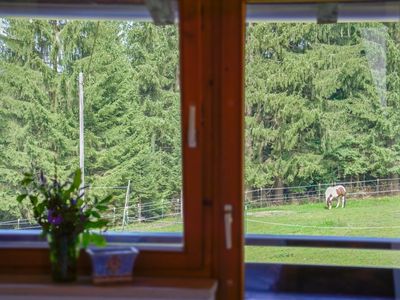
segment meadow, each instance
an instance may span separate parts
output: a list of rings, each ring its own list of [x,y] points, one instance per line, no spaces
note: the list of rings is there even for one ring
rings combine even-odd
[[[295,204],[275,206],[266,208],[250,209],[245,211],[245,233],[260,234],[294,235],[337,236],[372,237],[383,237],[396,238],[400,237],[400,196],[379,198],[361,199],[348,199],[346,208],[334,208],[330,210],[326,209],[323,203]],[[245,262],[260,262],[306,264],[344,265],[349,266],[367,266],[400,267],[400,251],[386,250],[332,249],[293,247],[259,247],[247,246],[245,250]],[[183,230],[179,219],[170,218],[160,221],[149,223],[132,224],[124,229],[128,230],[154,232],[179,232]]]
[[[298,204],[276,206],[266,209],[259,209],[246,211],[245,225],[246,233],[268,234],[334,236],[375,237],[385,237],[396,238],[400,237],[400,196],[368,199],[349,199],[345,208],[334,208],[330,210],[324,208],[324,203]],[[245,261],[258,262],[289,263],[302,264],[320,264],[356,266],[400,267],[400,251],[389,250],[332,249],[293,247],[246,247],[245,256]]]

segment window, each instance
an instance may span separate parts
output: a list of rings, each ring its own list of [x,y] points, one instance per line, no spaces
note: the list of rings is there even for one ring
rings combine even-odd
[[[200,62],[189,61],[188,57],[199,57],[199,4],[179,4],[179,24],[160,27],[134,20],[150,19],[147,10],[141,3],[112,5],[104,3],[95,5],[83,3],[78,6],[60,3],[56,5],[27,3],[22,7],[8,3],[1,6],[1,42],[3,79],[1,110],[1,173],[1,197],[10,204],[2,217],[3,226],[29,228],[35,226],[24,211],[15,212],[11,201],[16,179],[20,170],[31,162],[40,163],[46,162],[43,168],[51,172],[53,155],[56,155],[60,173],[65,173],[79,165],[78,146],[79,137],[78,82],[79,72],[84,75],[85,122],[85,180],[89,185],[89,193],[103,193],[103,188],[113,187],[117,202],[110,210],[110,217],[116,231],[133,232],[133,227],[138,231],[176,232],[173,234],[109,234],[110,241],[153,244],[150,251],[143,251],[139,260],[139,272],[151,271],[156,273],[169,268],[171,274],[185,268],[197,270],[202,267],[202,241],[194,235],[202,229],[201,184],[201,161],[202,147],[200,123]],[[31,232],[19,232],[14,235],[3,231],[2,239],[32,236]],[[179,37],[183,29],[190,37]],[[158,246],[153,243],[167,242],[165,246]],[[22,157],[18,163],[11,158]],[[47,255],[39,250],[38,255]],[[194,169],[200,172],[189,172]]]
[[[399,235],[398,217],[399,203],[399,154],[397,129],[400,124],[398,108],[399,46],[399,5],[393,2],[380,4],[274,4],[266,5],[248,4],[247,9],[246,40],[246,99],[245,108],[246,128],[245,225],[247,234],[269,234],[270,245],[286,245],[336,247],[333,242],[359,244],[359,248],[376,248],[367,242],[397,243]],[[280,263],[388,267],[399,267],[399,255],[397,251],[347,249],[292,248],[274,246],[269,248],[247,247],[245,260]],[[328,186],[344,185],[346,192],[346,208],[336,208],[336,199],[331,210],[326,208],[325,195]]]
[[[115,199],[109,209],[110,231],[171,231],[182,232],[182,196],[180,116],[179,59],[178,30],[176,25],[159,27],[149,22],[76,20],[63,19],[2,18],[2,29],[4,36],[1,62],[3,71],[2,104],[2,149],[2,182],[5,187],[2,194],[2,212],[4,216],[0,224],[6,228],[22,229],[39,228],[26,207],[17,206],[15,196],[23,169],[27,170],[31,164],[50,175],[54,173],[54,163],[61,178],[83,164],[86,196],[113,194]],[[80,96],[82,96],[82,135],[80,131]],[[77,79],[82,75],[82,83]]]

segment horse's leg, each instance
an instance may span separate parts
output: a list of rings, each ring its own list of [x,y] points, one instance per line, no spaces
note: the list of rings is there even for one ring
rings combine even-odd
[[[342,208],[344,208],[346,204],[346,201],[345,196],[342,196]]]
[[[332,200],[329,196],[326,202],[327,206],[329,210],[332,208]]]
[[[336,208],[338,208],[340,204],[340,196],[338,196],[337,199],[337,203]]]

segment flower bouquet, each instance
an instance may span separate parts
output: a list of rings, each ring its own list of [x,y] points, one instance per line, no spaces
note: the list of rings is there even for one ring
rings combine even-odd
[[[113,196],[108,196],[100,200],[96,197],[92,199],[84,197],[83,188],[81,188],[81,170],[77,169],[72,175],[72,179],[68,179],[64,182],[60,182],[57,176],[57,169],[53,178],[48,180],[41,171],[36,175],[33,173],[25,173],[23,178],[20,183],[24,190],[22,193],[17,196],[17,200],[20,204],[27,198],[33,211],[34,218],[41,227],[43,235],[47,237],[49,244],[50,257],[52,276],[53,280],[59,282],[67,282],[76,280],[77,276],[77,260],[81,247],[86,248],[91,242],[98,246],[105,245],[105,238],[98,233],[92,231],[106,229],[108,221],[101,217],[101,213],[107,209]]]

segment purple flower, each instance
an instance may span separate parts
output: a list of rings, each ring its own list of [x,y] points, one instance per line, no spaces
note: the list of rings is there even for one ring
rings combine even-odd
[[[71,205],[74,206],[77,204],[77,199],[73,198],[72,200],[71,198]]]
[[[63,220],[62,216],[56,213],[53,209],[49,209],[48,212],[48,220],[50,224],[57,225],[61,224]]]

